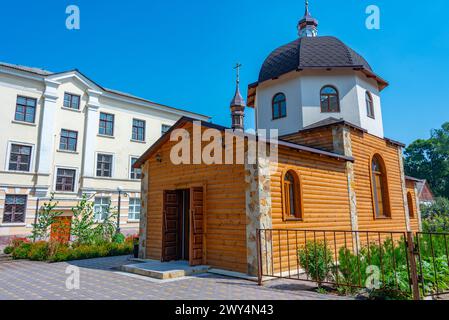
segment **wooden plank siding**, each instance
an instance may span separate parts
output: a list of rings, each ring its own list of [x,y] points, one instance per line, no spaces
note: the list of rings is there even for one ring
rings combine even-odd
[[[333,138],[332,130],[326,127],[327,128],[323,128],[310,131],[302,132],[293,135],[289,135],[281,138],[283,140],[298,144],[304,145],[326,151],[333,152],[334,151]]]
[[[414,216],[410,218],[410,223],[411,229],[414,233],[419,231],[419,227],[418,212],[416,195],[415,190],[415,182],[413,181],[408,180],[406,181],[407,193],[411,193],[412,197],[413,201],[412,201]]]
[[[353,154],[355,161],[354,165],[355,177],[355,187],[357,199],[357,210],[359,230],[382,231],[406,231],[406,225],[403,193],[401,180],[398,151],[398,147],[389,143],[385,140],[369,134],[354,130],[351,130],[351,135]],[[388,191],[391,212],[389,218],[376,218],[374,212],[373,197],[371,187],[370,167],[372,156],[378,153],[384,161],[386,168]]]
[[[187,188],[200,185],[205,186],[204,197],[204,226],[205,232],[203,249],[204,263],[213,267],[247,273],[247,231],[245,165],[241,164],[225,165],[216,164],[210,165],[202,164],[174,165],[170,160],[170,150],[177,142],[167,141],[161,145],[156,153],[147,160],[144,175],[149,177],[147,217],[147,258],[160,259],[162,247],[163,191]],[[278,151],[278,162],[271,164],[270,188],[272,229],[289,230],[329,230],[325,237],[330,237],[332,250],[345,246],[351,249],[355,246],[353,238],[349,239],[348,234],[337,232],[333,240],[333,231],[351,231],[351,209],[349,196],[348,173],[351,169],[345,160],[291,149],[281,145]],[[351,129],[352,152],[355,183],[353,185],[356,195],[358,229],[364,231],[406,231],[405,211],[398,147],[388,141],[358,130]],[[304,234],[284,231],[278,234],[274,233],[269,239],[268,246],[273,246],[271,254],[274,272],[298,269],[297,249],[306,241]],[[379,154],[385,163],[390,207],[389,218],[381,219],[375,217],[371,184],[371,159],[374,154]],[[292,220],[284,219],[283,197],[282,190],[283,177],[288,170],[293,170],[299,178],[301,202],[301,219]],[[331,126],[293,135],[284,140],[332,152],[335,144]],[[362,245],[376,235],[362,235],[358,240]],[[411,221],[412,230],[418,230],[418,220],[416,215]],[[192,123],[186,123],[183,127],[192,135]],[[324,240],[324,234],[317,233],[316,240]],[[415,196],[413,187],[407,183],[407,189]],[[381,235],[382,241],[389,235]],[[203,147],[210,143],[203,141]],[[308,233],[308,240],[314,239]],[[202,126],[202,131],[208,129]]]
[[[272,177],[271,185],[273,229],[324,230],[351,230],[347,177],[344,163],[311,156],[300,155],[285,151],[280,151],[278,170]],[[389,143],[385,140],[361,131],[351,129],[352,151],[354,159],[355,190],[357,202],[358,229],[364,231],[379,231],[406,232],[405,213],[398,154],[398,147]],[[278,234],[275,230],[272,241],[273,251],[273,273],[292,271],[298,268],[297,247],[305,244],[305,234],[291,231],[288,237],[286,231]],[[303,221],[283,221],[282,208],[281,172],[285,172],[286,168],[294,168],[298,173],[301,179],[302,185],[304,213]],[[386,219],[375,219],[371,188],[371,180],[370,171],[371,161],[373,154],[380,154],[385,162],[387,174],[388,192],[390,201],[391,217]],[[285,140],[332,151],[334,146],[332,132],[332,126],[290,136]],[[336,233],[334,244],[333,233],[329,231],[324,238],[324,233],[316,233],[316,240],[321,241],[326,240],[333,254],[334,260],[338,254],[338,250],[344,246],[353,251],[355,244],[350,234]],[[399,241],[403,234],[383,234],[359,233],[359,245],[365,245],[367,241],[382,242],[389,238]],[[411,221],[412,230],[418,230],[418,219],[414,217]],[[306,240],[312,240],[313,233],[309,232]]]
[[[279,161],[271,177],[271,192],[272,208],[271,212],[273,229],[290,230],[294,229],[301,230],[351,230],[347,178],[345,167],[345,162],[313,155],[300,153],[282,148],[279,151]],[[284,231],[278,232],[274,231],[272,241],[273,249],[272,253],[274,272],[278,273],[282,267],[283,273],[289,269],[294,270],[298,269],[297,246],[305,245],[306,235],[292,231],[288,232]],[[283,214],[281,178],[288,170],[293,170],[298,176],[300,180],[302,212],[302,221],[284,220]],[[344,234],[337,234],[337,246],[344,246]],[[324,240],[324,235],[318,232],[316,240]],[[308,233],[308,240],[312,240],[311,233]]]
[[[175,165],[170,161],[170,150],[177,142],[168,141],[157,152],[162,159],[159,163],[154,156],[149,159],[149,188],[148,195],[147,258],[161,259],[163,206],[163,190],[169,190],[186,188],[193,184],[206,184],[204,197],[206,209],[205,214],[205,243],[204,251],[206,256],[203,262],[213,267],[247,273],[246,254],[246,223],[244,165],[207,165],[203,164]],[[192,124],[187,124],[184,128],[192,135]],[[203,146],[209,143],[204,141]]]

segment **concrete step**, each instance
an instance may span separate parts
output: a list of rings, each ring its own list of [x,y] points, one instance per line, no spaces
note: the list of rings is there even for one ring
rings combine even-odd
[[[198,266],[190,266],[187,262],[183,261],[165,262],[163,263],[159,261],[149,261],[145,262],[119,266],[119,270],[126,272],[149,277],[161,280],[163,280],[179,278],[196,274],[207,273],[210,267],[202,265]]]

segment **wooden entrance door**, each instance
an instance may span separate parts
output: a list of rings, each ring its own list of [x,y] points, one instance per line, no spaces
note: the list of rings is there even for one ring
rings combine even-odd
[[[71,226],[72,218],[71,216],[60,216],[55,218],[55,221],[51,226],[50,238],[52,242],[53,241],[66,244],[70,241]]]
[[[193,187],[190,191],[190,229],[189,262],[191,266],[203,264],[203,236],[204,232],[203,227],[204,217],[203,213],[204,205],[203,197],[204,199],[204,192],[203,187]]]
[[[164,205],[163,218],[162,251],[162,261],[166,261],[177,260],[179,255],[178,248],[179,248],[178,243],[179,239],[178,238],[180,229],[179,226],[179,214],[181,199],[179,193],[176,191],[164,191]]]

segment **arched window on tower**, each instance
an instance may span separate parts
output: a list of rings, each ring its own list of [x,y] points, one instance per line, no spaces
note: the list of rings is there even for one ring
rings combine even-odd
[[[272,116],[273,120],[282,118],[286,117],[286,98],[284,94],[282,93],[278,93],[273,97],[272,104]]]
[[[340,112],[340,107],[339,96],[338,92],[336,88],[332,86],[326,86],[321,89],[320,95],[321,105],[321,112],[324,113],[336,113]]]
[[[365,100],[366,100],[367,116],[374,119],[375,118],[374,109],[373,98],[370,92],[368,91],[366,91]]]
[[[413,197],[410,191],[409,193],[408,191],[407,196],[407,200],[409,215],[410,218],[414,218],[415,216],[414,208],[413,203]]]
[[[372,185],[373,202],[375,215],[376,218],[386,218],[390,217],[389,198],[388,193],[387,178],[384,161],[379,155],[375,155],[372,159],[371,165]]]
[[[295,219],[295,220],[302,219],[301,194],[301,187],[298,175],[292,170],[287,171],[283,178],[283,198],[284,216],[284,220],[288,220]]]

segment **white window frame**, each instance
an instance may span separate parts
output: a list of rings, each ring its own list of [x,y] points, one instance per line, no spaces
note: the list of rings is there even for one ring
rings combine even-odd
[[[112,207],[112,197],[110,196],[98,195],[93,198],[94,221],[100,223],[104,221],[104,219],[97,219],[97,212],[95,211],[96,203],[96,199],[98,198],[105,199],[109,199],[109,205],[111,209]],[[102,203],[99,205],[101,206],[106,205]]]
[[[66,91],[64,91],[64,93],[62,101],[62,108],[65,109],[77,111],[81,111],[81,104],[82,96],[80,94],[76,94],[72,92]],[[76,109],[72,107],[66,107],[64,104],[65,100],[65,96],[66,94],[71,96],[73,97],[75,96],[79,98],[78,107],[78,109]],[[72,99],[71,102],[72,104]]]
[[[53,192],[63,194],[76,194],[78,193],[79,183],[78,179],[79,175],[79,168],[75,167],[61,166],[55,166],[53,182]],[[58,169],[64,169],[71,170],[75,170],[75,176],[74,187],[74,191],[58,191],[56,190],[57,174]]]
[[[132,118],[131,127],[131,141],[136,142],[142,143],[146,143],[147,139],[147,122],[146,120],[135,117]],[[140,121],[144,123],[143,131],[143,140],[138,140],[133,138],[133,133],[134,123],[135,119],[136,121]]]
[[[0,217],[0,226],[13,227],[19,227],[26,226],[28,207],[28,202],[30,198],[29,194],[13,193],[5,193],[4,198],[4,204],[2,209],[2,213]],[[26,198],[25,208],[24,215],[24,222],[10,222],[12,223],[3,222],[5,212],[6,202],[6,197],[8,196],[25,196]]]
[[[34,171],[35,157],[35,144],[17,141],[13,140],[9,140],[7,146],[7,150],[5,162],[5,171],[13,173],[33,173]],[[21,171],[9,170],[9,163],[11,154],[12,144],[27,146],[31,147],[30,164],[30,170],[28,171]]]
[[[115,174],[115,153],[98,151],[99,152],[95,152],[95,164],[94,171],[95,169],[94,176],[95,178],[102,179],[110,179],[114,178]],[[112,156],[111,171],[111,177],[98,176],[97,173],[98,156],[99,154],[110,155]]]
[[[140,221],[141,209],[142,211],[141,202],[141,198],[139,197],[131,197],[129,198],[128,211],[128,221],[131,222],[136,222]],[[130,217],[131,199],[136,200],[138,201],[140,209],[139,215],[139,219],[136,219],[135,216],[135,211],[134,213],[134,217],[132,218],[130,218]],[[135,204],[131,207],[135,208],[136,206]]]
[[[134,158],[138,159],[141,157],[137,156],[131,155],[129,157],[129,179],[133,181],[138,181],[141,179],[135,179],[131,177],[132,163],[132,159]]]

